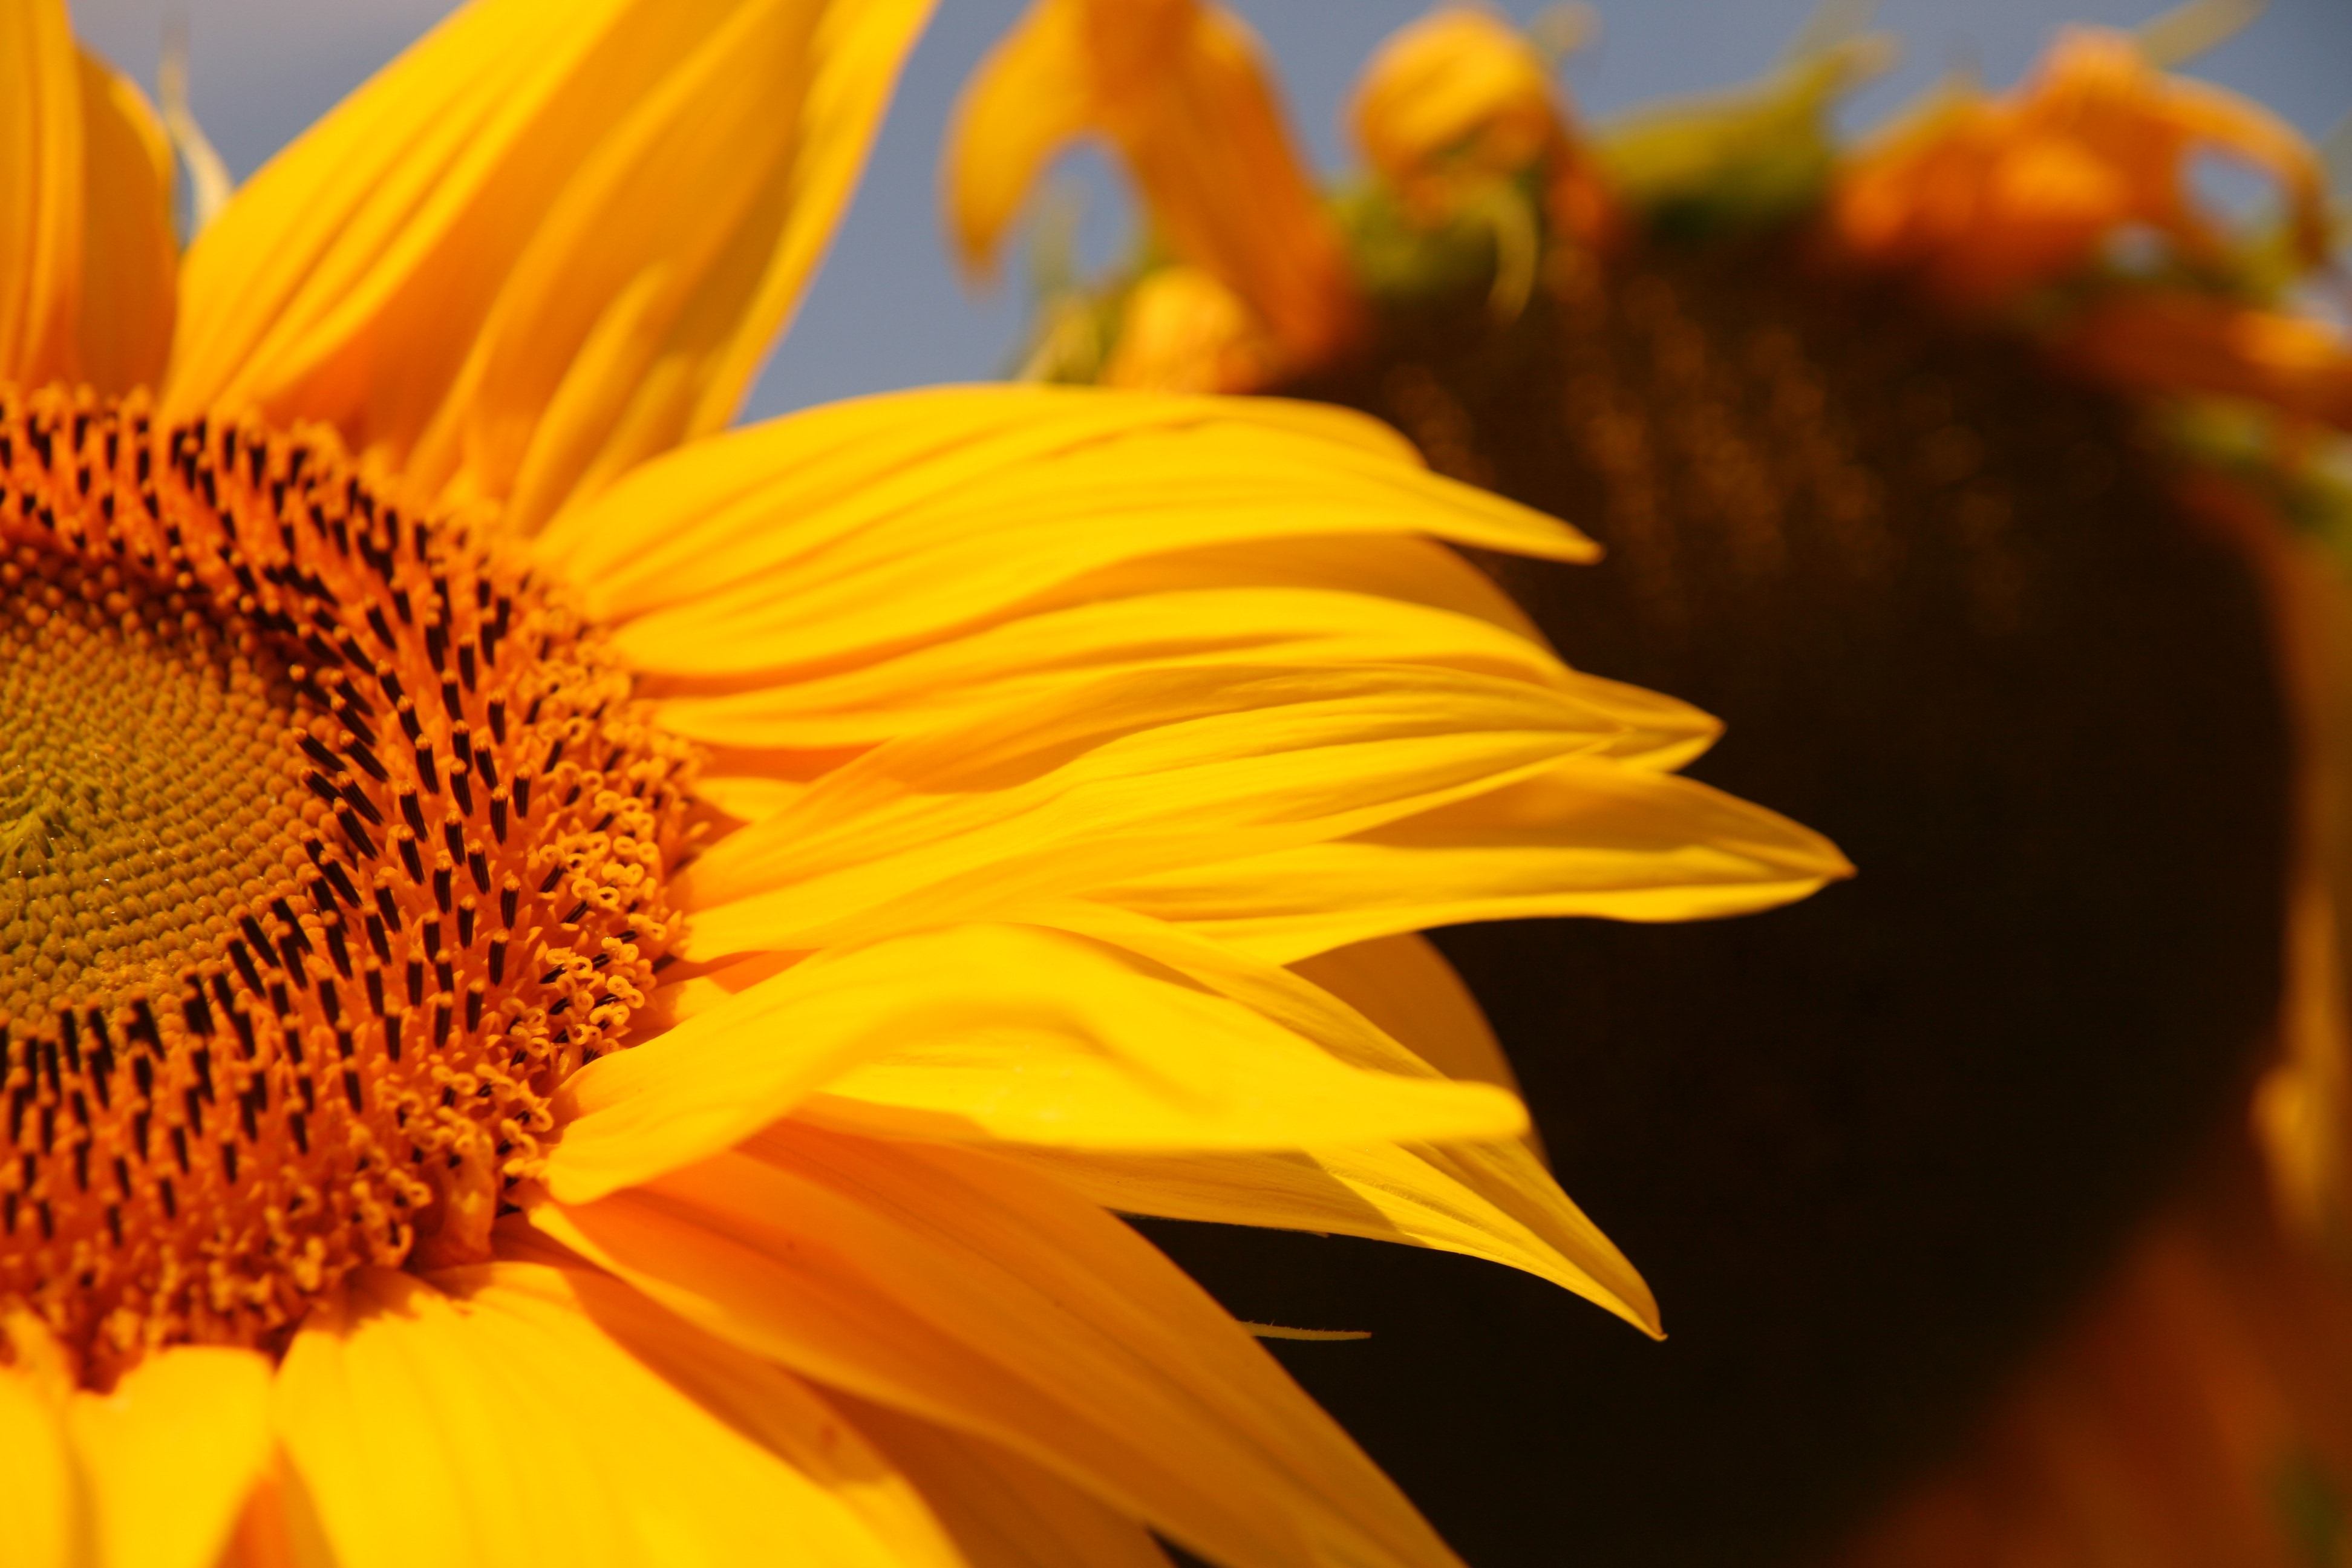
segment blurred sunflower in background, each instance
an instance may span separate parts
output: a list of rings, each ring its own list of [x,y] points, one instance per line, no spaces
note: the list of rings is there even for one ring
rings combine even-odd
[[[1485,1023],[1416,927],[1524,910],[1677,921],[1783,903],[1848,869],[1825,839],[1675,773],[1717,730],[1694,708],[1564,667],[1503,595],[1442,545],[1589,558],[1566,525],[1427,471],[1401,437],[1353,412],[1252,400],[1000,386],[898,395],[724,430],[826,239],[926,6],[918,0],[487,0],[458,11],[226,199],[183,256],[170,226],[173,149],[139,91],[75,42],[57,0],[0,6],[0,1562],[42,1564],[594,1563],[1143,1563],[1158,1536],[1232,1566],[1454,1563],[1413,1508],[1234,1321],[1110,1208],[1409,1241],[1521,1268],[1655,1332],[1646,1287],[1543,1170]]]
[[[2249,12],[2198,4],[2126,33],[2063,31],[2027,80],[2001,91],[1956,79],[1870,137],[1842,141],[1829,115],[1888,47],[1828,14],[1758,86],[1584,127],[1553,81],[1574,19],[1553,13],[1529,35],[1486,9],[1441,7],[1369,62],[1349,118],[1363,172],[1322,194],[1288,144],[1267,67],[1236,18],[1196,0],[1039,0],[969,85],[946,155],[948,226],[966,262],[986,268],[1046,160],[1076,136],[1107,142],[1139,188],[1150,229],[1129,265],[1043,301],[1025,373],[1035,379],[1299,395],[1375,412],[1408,432],[1439,470],[1577,521],[1610,554],[1580,572],[1479,556],[1577,668],[1676,690],[1727,721],[1696,773],[1832,833],[1863,875],[1801,908],[1753,921],[1654,931],[1546,921],[1437,933],[1500,1032],[1556,1169],[1645,1270],[1676,1322],[1663,1346],[1570,1321],[1514,1284],[1449,1266],[1200,1229],[1163,1240],[1238,1310],[1314,1315],[1327,1299],[1382,1301],[1367,1344],[1292,1365],[1475,1563],[1968,1564],[2342,1563],[2352,1552],[2352,1304],[2345,988],[2352,542],[2352,364],[2320,157],[2262,107],[2172,73]],[[2267,195],[2247,215],[2217,214],[2191,178],[2213,156],[2252,169]]]

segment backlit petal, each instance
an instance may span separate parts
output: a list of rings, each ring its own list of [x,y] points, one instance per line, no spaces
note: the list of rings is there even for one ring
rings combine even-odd
[[[804,280],[845,198],[899,61],[927,10],[923,0],[492,0],[459,12],[347,100],[245,185],[191,251],[167,408],[254,405],[275,419],[324,418],[434,492],[512,499],[523,527],[648,455],[724,425]]]
[[[1347,945],[1305,959],[1291,966],[1302,977],[1339,997],[1436,1069],[1454,1079],[1487,1082],[1518,1092],[1517,1079],[1499,1043],[1465,984],[1434,945],[1418,932],[1407,931]]]
[[[829,1386],[1003,1445],[1228,1568],[1269,1568],[1329,1560],[1380,1566],[1454,1561],[1402,1498],[1219,1307],[1130,1228],[1056,1184],[988,1158],[945,1148],[836,1137],[786,1122],[742,1149],[578,1208],[541,1205],[533,1221],[701,1326]]]

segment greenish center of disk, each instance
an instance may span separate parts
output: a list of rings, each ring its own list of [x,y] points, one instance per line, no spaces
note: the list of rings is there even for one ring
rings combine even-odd
[[[129,993],[159,994],[194,959],[220,950],[232,905],[262,902],[292,888],[291,863],[300,863],[299,811],[289,800],[281,738],[295,718],[283,670],[252,646],[226,639],[211,618],[110,568],[20,545],[0,565],[0,1008],[20,1022],[71,1006],[104,1005]]]

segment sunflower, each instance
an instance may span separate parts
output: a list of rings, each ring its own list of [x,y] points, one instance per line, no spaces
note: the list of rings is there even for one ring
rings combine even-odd
[[[1401,1240],[1507,1262],[1656,1331],[1642,1279],[1546,1174],[1485,1025],[1416,927],[1526,909],[1674,921],[1784,902],[1847,869],[1817,835],[1674,773],[1717,729],[1686,705],[1568,669],[1496,589],[1439,542],[1589,559],[1567,526],[1427,473],[1401,439],[1362,416],[1308,405],[999,386],[892,395],[724,430],[839,212],[924,5],[908,0],[489,0],[459,11],[260,171],[179,255],[168,142],[135,88],[75,46],[61,5],[37,0],[0,10],[0,991],[7,1157],[0,1171],[0,1487],[10,1563],[1151,1563],[1156,1534],[1229,1564],[1450,1563],[1440,1538],[1238,1324],[1111,1209]]]
[[[1041,380],[1298,395],[1378,413],[1409,433],[1439,470],[1581,521],[1611,552],[1597,571],[1486,562],[1577,666],[1688,694],[1727,719],[1732,742],[1695,771],[1831,831],[1870,874],[1799,910],[1737,926],[1644,931],[1553,921],[1438,933],[1498,1028],[1559,1168],[1677,1307],[1675,1340],[1654,1347],[1591,1334],[1515,1288],[1428,1258],[1303,1255],[1267,1237],[1171,1237],[1193,1271],[1244,1310],[1311,1317],[1339,1299],[1389,1303],[1364,1359],[1290,1363],[1475,1563],[1549,1562],[1568,1539],[1608,1563],[1790,1563],[1845,1547],[1855,1563],[2336,1562],[2352,1489],[2339,1255],[2351,1167],[2343,995],[2347,489],[2352,362],[2339,324],[2298,300],[2326,276],[2329,226],[2313,152],[2267,110],[2165,69],[2224,30],[2229,6],[2190,5],[2132,35],[2072,29],[2014,89],[1951,83],[1866,141],[1843,142],[1827,111],[1886,57],[1882,39],[1822,31],[1756,86],[1587,127],[1554,82],[1555,48],[1482,8],[1445,6],[1394,37],[1368,66],[1349,115],[1362,170],[1276,226],[1255,216],[1312,178],[1168,105],[1241,96],[1237,23],[1207,4],[1171,4],[1159,89],[1114,81],[1094,40],[1118,6],[1040,0],[969,88],[946,161],[950,232],[975,267],[1003,242],[1025,183],[1070,136],[1106,141],[1130,171],[1152,225],[1131,263],[1046,305],[1027,368]],[[2227,222],[2197,199],[2189,166],[2216,154],[2260,175],[2271,206]],[[1236,192],[1206,238],[1201,186]]]

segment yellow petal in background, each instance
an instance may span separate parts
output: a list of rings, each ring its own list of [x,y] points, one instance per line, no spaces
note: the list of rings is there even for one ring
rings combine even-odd
[[[88,1502],[68,1447],[58,1398],[21,1369],[0,1367],[0,1563],[10,1568],[77,1568],[87,1558],[81,1545],[88,1529]]]
[[[1300,976],[1339,997],[1434,1068],[1453,1079],[1486,1082],[1518,1092],[1517,1079],[1498,1041],[1465,984],[1429,940],[1417,932],[1402,932],[1342,947],[1309,957],[1291,966]]]
[[[251,405],[276,418],[320,417],[439,494],[514,499],[524,528],[648,454],[723,426],[790,309],[845,200],[902,56],[928,10],[923,0],[492,0],[460,12],[340,106],[239,191],[190,253],[167,410]]]
[[[1455,1562],[1402,1497],[1228,1315],[1160,1253],[1097,1205],[1005,1163],[950,1149],[838,1137],[787,1122],[731,1152],[583,1206],[540,1205],[533,1223],[709,1331],[856,1397],[1000,1444],[1205,1556],[1234,1568],[1297,1568],[1335,1561],[1386,1568]]]
[[[1339,347],[1356,328],[1361,307],[1338,231],[1324,210],[1289,139],[1257,41],[1232,14],[1200,0],[1039,0],[968,85],[950,135],[944,180],[951,230],[968,264],[986,264],[1026,190],[1053,152],[1082,131],[1100,133],[1118,149],[1172,248],[1246,301],[1293,363],[1311,363]]]
[[[74,334],[79,321],[85,190],[80,69],[65,8],[58,0],[16,0],[0,9],[0,379],[34,386],[75,374]]]
[[[314,1313],[288,1352],[276,1385],[275,1426],[313,1497],[336,1554],[345,1568],[410,1568],[420,1563],[489,1568],[780,1562],[856,1568],[953,1561],[942,1549],[903,1555],[909,1542],[878,1532],[867,1512],[835,1492],[845,1473],[813,1473],[784,1460],[627,1352],[555,1269],[509,1263],[453,1276],[450,1296],[407,1274],[373,1268],[353,1276],[342,1310]]]
[[[153,109],[134,83],[84,50],[79,59],[83,131],[84,182],[81,278],[76,359],[78,377],[104,394],[159,385],[168,356],[174,319],[178,247],[170,221],[175,170],[170,142]]]

